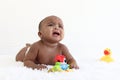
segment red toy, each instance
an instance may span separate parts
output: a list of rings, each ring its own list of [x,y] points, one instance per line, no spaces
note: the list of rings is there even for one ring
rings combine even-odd
[[[66,60],[64,55],[56,55],[55,60],[55,62],[65,62],[65,60]]]

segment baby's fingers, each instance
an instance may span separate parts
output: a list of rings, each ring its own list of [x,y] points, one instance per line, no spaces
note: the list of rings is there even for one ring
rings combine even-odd
[[[39,65],[39,70],[46,69],[48,69],[46,65]]]
[[[71,68],[79,69],[79,66],[71,64],[70,67]]]

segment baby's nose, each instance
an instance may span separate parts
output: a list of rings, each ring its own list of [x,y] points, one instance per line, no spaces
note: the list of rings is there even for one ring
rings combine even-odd
[[[58,29],[59,27],[59,25],[55,25],[55,27],[53,28]]]

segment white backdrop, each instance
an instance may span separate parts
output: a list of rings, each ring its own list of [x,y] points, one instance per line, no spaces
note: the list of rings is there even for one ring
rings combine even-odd
[[[103,55],[103,50],[107,47],[111,49],[113,53],[113,57],[118,60],[120,56],[120,33],[119,29],[120,25],[120,4],[119,0],[0,0],[0,53],[1,55],[6,54],[16,54],[27,42],[32,43],[38,40],[39,40],[39,38],[37,34],[38,30],[38,25],[41,20],[45,17],[51,15],[55,15],[59,17],[63,20],[65,27],[65,38],[61,42],[67,45],[72,55],[78,58],[82,58],[83,57],[88,58],[92,57],[99,58]]]

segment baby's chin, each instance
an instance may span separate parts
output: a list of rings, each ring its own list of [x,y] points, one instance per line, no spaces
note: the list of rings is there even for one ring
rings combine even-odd
[[[63,39],[61,38],[54,39],[56,38],[49,40],[49,41],[53,43],[57,43],[61,41]]]

